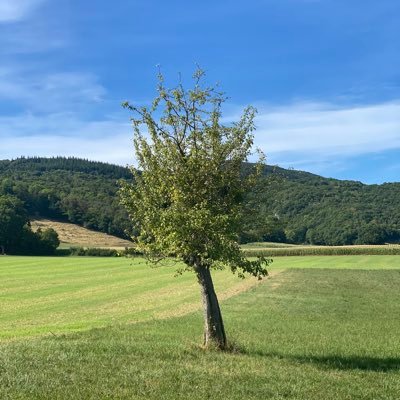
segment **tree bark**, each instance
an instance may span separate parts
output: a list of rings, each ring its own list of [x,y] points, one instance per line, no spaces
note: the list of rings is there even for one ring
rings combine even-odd
[[[220,309],[218,300],[215,292],[210,270],[209,268],[198,264],[195,269],[197,274],[198,281],[201,287],[201,291],[204,314],[204,346],[209,347],[214,346],[220,349],[224,349],[226,346],[226,336],[222,316]]]

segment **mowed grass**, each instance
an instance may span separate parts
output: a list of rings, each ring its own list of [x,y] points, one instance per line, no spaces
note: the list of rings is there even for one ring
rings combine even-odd
[[[285,256],[273,258],[273,262],[270,267],[271,270],[293,268],[297,269],[301,268],[336,269],[358,269],[375,270],[396,269],[400,269],[400,256],[396,255],[356,255],[352,256]]]
[[[175,276],[176,264],[152,268],[141,258],[40,257],[0,257],[0,339],[10,339],[19,337],[45,334],[49,335],[106,326],[113,324],[131,323],[180,315],[197,310],[201,307],[199,289],[198,285],[192,273]],[[400,269],[400,257],[396,256],[314,256],[312,257],[277,257],[269,268],[271,272],[291,268],[377,269]],[[253,277],[243,281],[227,271],[214,271],[214,279],[217,292],[222,300],[259,283]]]
[[[176,264],[151,269],[144,259],[85,257],[0,257],[0,339],[5,339],[42,334],[53,334],[93,328],[118,323],[130,323],[185,314],[200,308],[200,290],[193,273],[175,276]],[[249,278],[244,281],[226,271],[215,271],[215,287],[224,299],[253,285],[259,283],[253,278]]]
[[[221,305],[232,350],[228,352],[207,351],[201,348],[202,316],[199,310],[175,318],[171,308],[162,320],[152,314],[151,320],[139,320],[132,324],[123,318],[109,326],[77,332],[58,332],[53,335],[21,337],[17,339],[0,341],[0,399],[295,399],[305,400],[356,399],[398,399],[400,391],[400,267],[397,257],[383,256],[339,257],[288,257],[275,260],[271,278],[238,295],[222,301]],[[96,278],[104,284],[119,272],[127,280],[143,271],[142,282],[147,282],[146,276],[153,276],[154,293],[165,285],[183,278],[169,296],[179,296],[179,287],[194,278],[190,273],[172,279],[173,269],[153,271],[143,264],[129,266],[125,259],[83,259],[85,263],[75,270],[72,264],[62,264],[69,260],[79,262],[81,258],[57,259],[49,259],[49,268],[71,280],[71,275],[82,273],[77,281]],[[40,272],[37,279],[49,282],[52,278],[46,277],[43,265],[32,264],[24,270],[22,266],[16,269],[9,283],[16,286],[24,280],[26,285],[33,277],[33,271]],[[1,304],[4,292],[3,278],[7,275],[3,258],[0,262]],[[225,271],[216,274],[220,293],[229,276]],[[102,281],[95,268],[104,269],[117,269]],[[26,265],[34,259],[7,258]],[[109,292],[118,297],[118,286],[111,283]],[[134,302],[130,312],[141,306],[142,302]],[[155,301],[155,307],[163,307],[164,300]],[[104,308],[92,309],[92,313],[101,314]],[[71,315],[65,319],[74,320],[77,316]],[[51,265],[51,260],[59,262],[57,266]],[[194,290],[196,299],[198,289],[195,283]],[[113,304],[118,314],[118,303]]]

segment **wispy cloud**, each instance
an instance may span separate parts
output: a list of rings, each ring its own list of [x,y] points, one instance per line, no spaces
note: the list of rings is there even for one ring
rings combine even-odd
[[[263,149],[267,155],[269,163],[323,174],[347,169],[349,160],[355,157],[392,150],[400,149],[400,102],[373,105],[343,108],[334,105],[318,103],[305,103],[272,109],[268,111],[262,109],[256,121],[258,128],[256,132],[255,144]],[[53,156],[57,155],[74,156],[117,163],[123,165],[133,163],[133,149],[131,145],[132,131],[127,117],[123,114],[107,119],[86,121],[77,113],[54,113],[43,115],[27,114],[0,118],[0,135],[1,141],[0,158],[13,158],[23,155]]]
[[[95,103],[101,101],[106,92],[102,85],[97,82],[96,76],[87,73],[75,72],[50,72],[46,74],[33,71],[27,71],[15,66],[14,68],[0,68],[0,102],[13,102],[32,112],[53,112],[57,110],[63,110],[67,109],[71,110],[82,107],[83,103]]]
[[[7,23],[14,22],[22,20],[26,18],[40,5],[46,1],[44,0],[0,0],[0,23]]]
[[[128,115],[110,115],[109,109],[104,118],[99,117],[107,93],[94,74],[79,72],[45,72],[40,70],[28,69],[15,65],[0,68],[0,159],[24,156],[52,156],[56,155],[73,156],[113,162],[120,164],[132,163],[133,153],[130,142],[131,132]]]
[[[133,164],[133,147],[131,142],[132,134],[131,127],[125,118],[94,121],[85,121],[75,114],[65,113],[67,114],[53,114],[44,116],[24,115],[0,118],[0,159],[9,159],[24,156],[73,156],[116,163],[122,165]]]
[[[68,19],[63,11],[64,2],[51,2],[47,0],[0,0],[0,57],[6,59],[10,60],[14,59],[21,64],[21,57],[26,56],[31,57],[36,54],[41,53],[47,53],[65,48],[71,43],[71,34]],[[23,65],[32,64],[33,59],[29,58],[24,61]],[[38,59],[37,61],[44,62],[48,62],[48,59]]]
[[[30,55],[57,50],[66,47],[69,42],[68,31],[54,28],[45,24],[42,24],[37,21],[30,21],[26,24],[25,20],[23,24],[15,24],[4,26],[0,25],[0,56],[9,58],[14,56]]]
[[[331,168],[334,164],[351,157],[396,149],[400,149],[400,101],[380,104],[342,107],[331,104],[319,103],[300,103],[284,107],[274,108],[270,110],[261,109],[257,119],[256,145],[263,149],[269,158],[271,163],[302,168],[319,172]]]

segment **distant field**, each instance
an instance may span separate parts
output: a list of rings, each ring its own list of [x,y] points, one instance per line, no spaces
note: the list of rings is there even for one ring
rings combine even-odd
[[[261,243],[250,243],[241,246],[247,256],[268,256],[272,257],[289,256],[296,256],[327,255],[331,256],[340,255],[400,255],[400,244],[372,245],[361,245],[339,246],[323,246],[301,245],[296,245],[281,243],[259,242]]]
[[[270,249],[277,248],[289,248],[301,246],[300,245],[284,243],[270,242],[251,242],[253,243],[249,243],[241,245],[242,248],[248,250]]]
[[[377,255],[357,255],[355,256],[298,256],[278,257],[273,259],[273,263],[270,267],[271,270],[280,269],[348,269],[381,270],[400,269],[400,257],[388,255],[383,256]]]
[[[0,294],[1,298],[0,327],[4,339],[0,340],[0,399],[192,399],[266,399],[317,400],[360,399],[398,400],[400,391],[400,348],[399,343],[400,321],[400,266],[397,256],[326,257],[282,257],[274,261],[271,278],[240,294],[247,284],[222,271],[215,273],[219,294],[226,298],[221,304],[228,335],[234,350],[230,352],[205,351],[201,348],[202,318],[197,284],[190,273],[173,279],[172,268],[148,269],[140,258],[131,263],[127,259],[0,257]]]
[[[69,223],[45,219],[38,219],[31,221],[32,228],[35,232],[39,228],[43,229],[52,228],[58,233],[61,244],[60,245],[61,248],[67,248],[72,246],[87,247],[98,247],[121,248],[130,247],[132,246],[132,242],[107,234],[87,229],[78,225]]]

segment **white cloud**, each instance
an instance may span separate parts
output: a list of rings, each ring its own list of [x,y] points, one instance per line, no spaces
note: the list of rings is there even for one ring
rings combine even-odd
[[[132,129],[129,123],[114,119],[98,121],[81,121],[77,115],[69,114],[54,114],[46,116],[21,115],[13,117],[6,117],[0,118],[0,159],[9,159],[24,156],[72,156],[116,163],[121,165],[132,164],[133,160]]]
[[[51,157],[55,156],[78,157],[96,161],[100,161],[113,163],[121,165],[130,165],[134,163],[133,148],[129,140],[130,136],[125,134],[116,134],[116,135],[97,138],[79,137],[72,136],[68,137],[64,136],[30,136],[5,139],[1,139],[7,151],[0,150],[0,159],[9,159],[24,156],[34,156]]]
[[[7,29],[1,29],[0,34],[0,56],[7,57],[9,58],[16,55],[20,56],[21,55],[47,52],[59,49],[67,46],[70,40],[68,31],[61,29],[55,29],[49,26],[47,19],[45,25],[38,21],[31,21],[28,23],[19,24],[8,26]]]
[[[302,168],[317,172],[321,172],[335,164],[350,157],[396,149],[400,149],[400,101],[380,104],[346,107],[341,107],[324,103],[301,103],[269,110],[262,109],[256,120],[257,127],[255,143],[266,153],[271,163]]]
[[[97,82],[97,78],[91,74],[75,72],[62,72],[43,74],[39,74],[35,72],[23,70],[18,67],[12,68],[0,68],[0,101],[12,101],[32,111],[44,111],[51,112],[60,109],[70,108],[71,109],[81,107],[82,103],[95,103],[100,101],[105,93],[105,89]]]
[[[57,155],[74,156],[123,164],[133,161],[133,151],[130,143],[131,129],[129,122],[129,115],[111,116],[95,119],[94,114],[100,115],[106,90],[97,82],[97,77],[91,74],[76,72],[41,73],[17,67],[13,68],[9,66],[0,68],[0,104],[2,111],[0,115],[0,159],[24,156],[53,156]]]
[[[30,15],[32,11],[33,11],[46,0],[0,0],[0,23],[5,22],[15,22],[24,19]]]
[[[276,108],[269,110],[261,109],[256,121],[258,128],[255,135],[255,144],[263,149],[267,156],[269,163],[306,170],[316,173],[333,175],[339,171],[348,168],[351,158],[400,148],[400,102],[388,103],[344,108],[329,104],[317,103],[305,103]],[[48,114],[31,114],[27,113],[14,116],[0,117],[0,159],[23,156],[75,156],[125,165],[133,163],[132,129],[128,120],[129,116],[122,113],[111,118],[94,121],[85,121],[79,112],[56,112]]]

